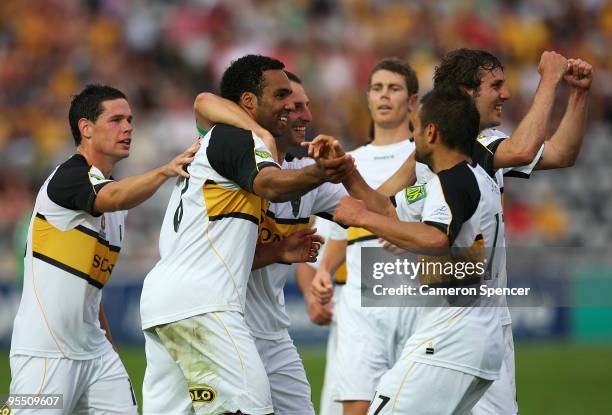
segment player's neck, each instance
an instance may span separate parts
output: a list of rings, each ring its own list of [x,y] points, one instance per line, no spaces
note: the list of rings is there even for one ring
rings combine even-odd
[[[440,172],[451,168],[463,161],[471,162],[471,158],[465,154],[443,147],[433,153],[432,156],[431,165],[430,166],[434,173],[438,174]]]
[[[394,128],[384,128],[378,125],[374,125],[374,139],[371,144],[381,146],[393,144],[403,141],[411,137],[411,133],[408,126],[408,122],[401,124]]]
[[[106,178],[110,177],[112,169],[117,161],[114,158],[100,154],[90,150],[90,149],[79,146],[76,151],[79,154],[83,156],[86,160],[88,164],[94,166],[100,170],[104,176]]]

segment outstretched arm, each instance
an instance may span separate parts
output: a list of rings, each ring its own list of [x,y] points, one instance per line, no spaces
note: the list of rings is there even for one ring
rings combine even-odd
[[[368,210],[364,202],[348,197],[343,197],[334,215],[334,220],[353,226],[361,227],[404,249],[416,253],[440,255],[448,252],[449,242],[449,237],[438,228],[422,222],[404,222],[392,217],[384,216]]]
[[[345,187],[351,196],[364,201],[369,209],[382,215],[393,217],[397,217],[395,210],[388,197],[371,188],[365,181],[357,169],[353,169],[342,178],[342,182]],[[314,158],[318,163],[324,162],[328,159],[339,155],[346,156],[339,142],[333,137],[324,135],[320,135],[311,142],[303,144],[308,146],[309,156]]]
[[[167,164],[158,168],[142,174],[131,176],[115,182],[111,182],[106,185],[97,193],[93,206],[93,210],[99,213],[130,209],[140,204],[154,194],[157,190],[168,178],[177,176],[190,177],[185,168],[193,161],[195,154],[201,146],[198,141]]]
[[[567,107],[563,117],[556,131],[545,145],[542,158],[535,167],[536,170],[570,167],[574,165],[581,149],[586,129],[588,114],[589,91],[593,75],[593,70],[591,65],[579,59],[570,59],[570,69],[565,76],[565,80],[570,86],[570,90]]]
[[[377,192],[381,193],[388,196],[392,196],[406,188],[412,186],[416,183],[416,167],[415,152],[413,151],[396,172],[384,182],[381,186],[377,188]]]
[[[540,82],[530,108],[528,112],[510,137],[499,144],[494,156],[493,165],[494,169],[520,166],[528,164],[535,158],[546,137],[551,114],[555,98],[556,87],[568,69],[568,61],[562,56],[554,52],[543,52],[538,69],[541,76]]]

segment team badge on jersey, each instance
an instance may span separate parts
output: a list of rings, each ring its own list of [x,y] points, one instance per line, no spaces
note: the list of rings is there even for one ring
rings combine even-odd
[[[194,386],[189,388],[189,392],[191,399],[194,404],[209,404],[213,402],[216,398],[217,393],[212,387],[208,386]]]
[[[404,192],[407,204],[415,203],[420,200],[425,198],[427,194],[426,189],[426,184],[419,185],[413,186],[406,188]]]
[[[259,157],[263,159],[271,159],[273,158],[271,154],[268,152],[260,150],[255,150],[255,154]]]
[[[110,182],[113,180],[107,179],[103,176],[103,175],[96,167],[92,166],[89,171],[88,173],[89,179],[91,183],[94,188],[103,183]]]

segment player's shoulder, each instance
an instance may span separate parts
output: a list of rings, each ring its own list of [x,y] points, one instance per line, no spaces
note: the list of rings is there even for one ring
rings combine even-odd
[[[477,141],[485,146],[487,146],[494,142],[510,137],[505,133],[497,129],[493,128],[489,128],[484,130],[480,132],[477,138]]]
[[[463,161],[448,169],[439,172],[437,175],[444,193],[450,192],[455,193],[459,193],[466,192],[473,195],[480,194],[478,180],[478,176],[482,174],[487,175],[479,165],[475,163],[472,165],[466,161]]]
[[[215,124],[208,133],[211,140],[215,139],[216,140],[230,139],[234,140],[239,139],[246,139],[252,142],[253,138],[253,134],[252,131],[229,125],[225,124]]]
[[[50,177],[49,186],[52,187],[59,185],[63,185],[67,182],[74,182],[74,181],[89,176],[90,166],[84,156],[80,154],[75,154],[57,167]]]

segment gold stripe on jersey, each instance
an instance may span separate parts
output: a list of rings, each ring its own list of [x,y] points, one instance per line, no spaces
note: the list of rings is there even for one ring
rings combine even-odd
[[[353,227],[349,227],[347,231],[347,245],[350,245],[354,243],[365,241],[369,240],[378,239],[378,236],[362,228]]]
[[[59,268],[71,274],[84,279],[90,284],[101,289],[109,279],[118,258],[120,248],[112,245],[100,237],[95,231],[80,225],[73,229],[66,231],[62,231],[49,223],[43,215],[37,214],[34,220],[32,234],[32,249],[34,257]]]
[[[211,180],[206,180],[203,189],[203,195],[210,222],[230,217],[244,219],[259,225],[261,212],[268,204],[260,197],[241,189],[237,190],[229,189],[223,187]]]
[[[258,243],[270,243],[279,241],[284,239],[291,234],[309,227],[309,217],[303,218],[277,218],[273,212],[267,211],[263,216],[263,220],[260,226]]]

